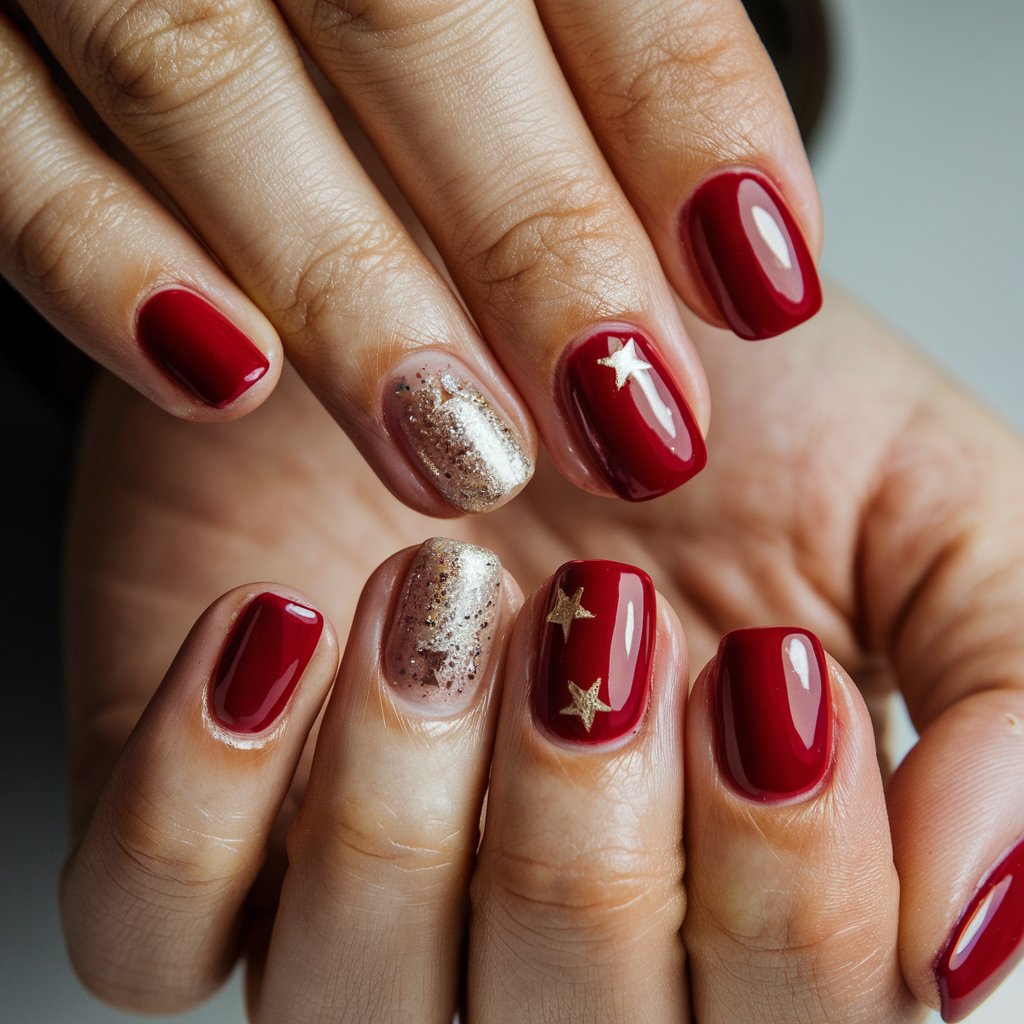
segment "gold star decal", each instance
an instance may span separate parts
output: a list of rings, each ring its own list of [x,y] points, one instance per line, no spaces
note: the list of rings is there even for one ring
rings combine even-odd
[[[588,690],[584,691],[572,681],[568,681],[568,686],[573,703],[561,709],[559,714],[579,717],[588,733],[590,732],[597,712],[609,712],[613,709],[602,702],[598,696],[598,690],[602,681],[599,677]]]
[[[635,339],[631,336],[617,351],[607,357],[597,360],[598,365],[607,366],[613,369],[615,373],[615,385],[617,390],[622,388],[627,382],[629,378],[644,370],[652,369],[651,365],[641,359],[635,347]],[[613,338],[621,343],[621,338]]]
[[[583,587],[577,588],[571,600],[559,585],[556,592],[556,599],[554,607],[550,610],[546,618],[546,622],[555,624],[561,627],[563,631],[564,641],[568,641],[572,622],[576,619],[595,618],[594,614],[581,606]]]

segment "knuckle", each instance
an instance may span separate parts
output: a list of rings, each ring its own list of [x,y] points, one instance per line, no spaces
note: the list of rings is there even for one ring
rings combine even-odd
[[[697,12],[684,19],[674,7],[671,12],[651,10],[660,22],[643,35],[647,44],[628,60],[610,64],[598,78],[596,92],[601,98],[603,114],[639,159],[669,138],[681,140],[688,151],[706,158],[734,158],[755,148],[752,137],[758,125],[772,120],[772,91],[765,88],[765,69],[761,60],[753,59],[750,36],[740,25]]]
[[[300,813],[289,830],[287,841],[289,862],[303,871],[312,871],[329,890],[333,883],[339,887],[339,900],[343,902],[353,880],[371,881],[398,896],[406,892],[415,892],[417,903],[428,902],[434,887],[443,888],[452,870],[459,867],[465,855],[465,836],[461,831],[419,823],[411,830],[401,828],[401,818],[378,806],[369,809],[352,800],[343,810],[329,814],[317,813],[314,818],[305,810]]]
[[[183,109],[232,77],[248,63],[248,58],[267,46],[269,27],[256,6],[244,0],[136,0],[128,5],[111,5],[98,17],[84,35],[81,58],[89,78],[98,83],[119,114],[163,113]]]
[[[377,43],[398,43],[397,37],[419,36],[425,32],[461,16],[467,7],[477,6],[476,0],[313,0],[308,16],[313,38],[322,45],[335,48],[341,40],[349,41],[360,38]]]
[[[136,808],[109,815],[107,826],[112,856],[108,863],[116,865],[120,884],[135,898],[159,907],[164,914],[178,907],[187,908],[191,914],[197,903],[216,903],[249,877],[245,838],[203,832],[167,813],[144,803]]]
[[[15,230],[12,249],[15,263],[28,291],[44,301],[48,309],[73,314],[80,303],[87,301],[88,289],[83,286],[93,266],[89,255],[99,238],[109,236],[126,218],[126,204],[121,187],[107,178],[89,177],[77,181],[47,196]],[[8,205],[5,197],[0,206]]]
[[[530,191],[545,196],[545,206],[509,215],[521,203],[505,203],[470,233],[460,252],[460,266],[475,287],[483,291],[486,301],[499,308],[515,308],[522,300],[523,292],[530,293],[531,300],[561,304],[586,297],[589,304],[606,302],[608,294],[621,290],[621,268],[628,265],[628,246],[615,204],[598,184],[571,181],[538,186],[531,182]]]
[[[298,269],[289,279],[267,282],[267,290],[284,334],[315,344],[318,338],[329,338],[336,334],[336,323],[333,330],[321,330],[321,325],[338,317],[361,318],[359,310],[365,308],[365,298],[384,289],[390,291],[389,284],[414,273],[414,258],[400,231],[382,218],[364,214],[341,219],[331,232],[310,245],[304,255],[297,261]],[[279,266],[296,265],[296,261],[275,261],[269,272],[275,275]]]
[[[470,898],[475,912],[479,911],[502,921],[504,929],[549,948],[575,945],[586,947],[638,941],[653,922],[670,922],[673,935],[681,926],[685,909],[685,895],[679,880],[681,872],[670,880],[663,864],[652,864],[647,853],[638,849],[621,848],[582,852],[565,860],[506,850],[496,855],[484,871],[478,871],[472,880]]]

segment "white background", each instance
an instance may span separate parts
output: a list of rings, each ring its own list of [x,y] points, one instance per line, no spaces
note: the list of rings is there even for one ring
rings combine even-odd
[[[1024,166],[1024,4],[1018,0],[832,0],[839,77],[815,157],[828,228],[823,268],[915,339],[1023,430],[1024,347],[1021,343],[1024,201],[1021,171]],[[10,748],[1,820],[12,824],[0,849],[0,877],[5,888],[0,929],[0,1016],[9,1021],[87,1024],[133,1020],[97,1004],[80,990],[64,960],[55,905],[55,879],[63,848],[59,725],[52,725],[53,736],[38,738],[39,762]],[[1024,966],[972,1020],[980,1024],[1020,1024],[1024,1018]],[[208,1024],[236,1024],[242,1020],[237,985],[204,1008],[174,1020]],[[54,685],[47,679],[20,679],[10,685]]]

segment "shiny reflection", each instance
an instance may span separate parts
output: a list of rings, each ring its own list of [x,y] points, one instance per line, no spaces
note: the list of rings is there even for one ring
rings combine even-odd
[[[790,634],[784,640],[782,645],[784,668],[792,723],[805,748],[812,749],[818,722],[821,690],[823,683],[809,638],[801,634]],[[814,699],[808,700],[806,695],[811,695]]]
[[[758,232],[770,251],[785,270],[792,270],[793,263],[788,242],[777,222],[770,212],[758,205],[753,205],[751,209],[752,216]]]

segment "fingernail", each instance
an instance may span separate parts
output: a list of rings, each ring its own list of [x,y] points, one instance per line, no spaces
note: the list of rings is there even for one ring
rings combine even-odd
[[[655,638],[655,595],[651,578],[639,568],[613,561],[572,561],[561,567],[554,577],[544,617],[533,694],[534,715],[545,728],[559,738],[581,744],[602,744],[638,731],[648,705]]]
[[[202,297],[186,289],[170,288],[158,292],[146,301],[138,313],[137,333],[140,346],[182,384],[208,405],[222,408],[232,403],[267,373],[269,362],[264,354],[230,321]]]
[[[820,641],[810,632],[797,628],[773,627],[736,630],[727,634],[720,643],[714,667],[714,688],[716,708],[717,752],[721,771],[741,793],[755,800],[769,802],[795,797],[817,786],[830,764],[832,721],[828,668]]]
[[[1021,840],[1001,859],[979,887],[953,931],[945,948],[937,960],[935,970],[940,991],[942,1018],[948,1022],[960,1021],[974,1011],[998,986],[1024,956],[1024,840]]]
[[[707,458],[705,443],[691,411],[653,343],[641,332],[625,325],[607,325],[570,348],[562,369],[564,400],[582,438],[610,486],[621,497],[633,501],[643,501],[666,494],[697,474],[705,466]]]
[[[392,431],[399,437],[408,456],[450,504],[464,512],[485,512],[506,500],[529,480],[533,472],[533,460],[520,435],[497,411],[490,400],[481,391],[464,365],[453,359],[432,355],[417,359],[394,374],[385,397],[385,416]]]
[[[460,706],[468,701],[487,666],[500,616],[502,569],[498,556],[486,549],[441,537],[426,541],[417,552],[407,572],[385,644],[384,675],[391,685],[406,698],[429,705]]]
[[[738,336],[751,340],[767,338],[789,330],[814,315],[822,304],[821,288],[815,265],[797,224],[777,189],[766,176],[756,171],[735,169],[718,172],[699,185],[681,213],[683,240],[726,322]]]
[[[263,593],[253,599],[233,626],[213,678],[211,708],[214,718],[227,729],[240,734],[256,734],[268,728],[281,714],[317,647],[323,628],[323,618],[320,613],[276,594]]]

